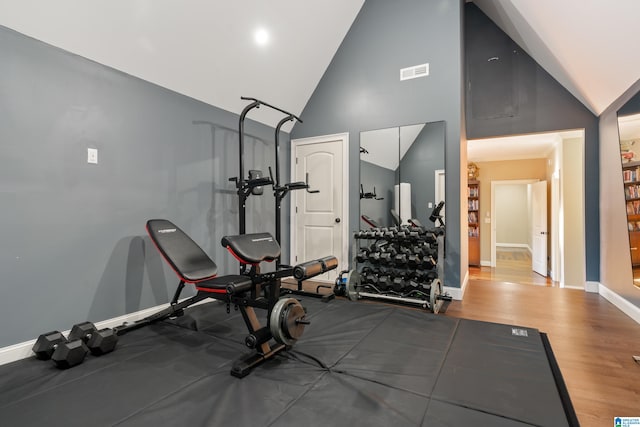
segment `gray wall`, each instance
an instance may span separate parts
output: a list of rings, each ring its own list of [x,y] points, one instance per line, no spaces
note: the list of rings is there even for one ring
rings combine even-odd
[[[602,234],[600,250],[602,255],[600,283],[628,301],[636,307],[640,309],[640,291],[634,286],[629,247],[629,237],[627,229],[626,207],[622,174],[617,116],[618,109],[625,115],[640,111],[640,80],[633,85],[619,98],[610,105],[600,116],[600,149],[601,163],[599,171],[601,201],[600,199],[601,225]]]
[[[206,105],[0,27],[0,189],[0,270],[3,276],[0,291],[0,347],[28,340],[52,329],[64,330],[83,320],[99,321],[169,301],[177,282],[176,275],[164,266],[146,236],[144,226],[148,218],[164,218],[172,220],[194,238],[215,260],[222,273],[235,272],[238,264],[219,246],[222,235],[237,233],[237,199],[234,186],[227,179],[238,174],[237,115]],[[273,129],[247,120],[246,166],[266,170],[273,162]],[[268,189],[262,197],[249,198],[248,231],[274,230],[273,197]],[[98,148],[99,165],[87,164],[87,147]]]
[[[585,220],[586,278],[590,281],[598,281],[600,276],[600,264],[599,175],[592,172],[599,169],[599,146],[598,119],[543,69],[504,33],[473,3],[466,3],[465,8],[465,43],[467,83],[466,106],[466,132],[469,139],[570,129],[585,129]],[[495,57],[500,59],[491,61],[486,60]]]
[[[435,224],[428,220],[432,210],[428,208],[428,203],[432,201],[434,208],[440,200],[435,200],[435,170],[444,169],[445,127],[444,121],[426,124],[412,145],[401,160],[399,170],[399,182],[406,182],[411,183],[411,218],[417,218],[424,226],[431,227]]]
[[[304,124],[296,124],[291,134],[292,139],[345,132],[349,132],[349,195],[349,233],[359,229],[359,131],[444,120],[446,124],[446,161],[447,223],[454,225],[447,228],[446,245],[445,285],[460,287],[462,265],[460,261],[461,244],[460,229],[460,154],[462,95],[462,1],[442,0],[403,0],[397,1],[367,0],[302,113]],[[426,62],[430,63],[430,76],[399,82],[399,69]]]

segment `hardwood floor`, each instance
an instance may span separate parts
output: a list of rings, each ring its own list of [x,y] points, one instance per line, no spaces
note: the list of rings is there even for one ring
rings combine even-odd
[[[503,281],[524,284],[528,284],[544,286],[554,286],[549,278],[540,275],[536,273],[532,272],[532,263],[531,254],[527,249],[498,247],[496,250],[496,268],[481,267],[480,271],[485,278],[489,277],[499,281]],[[470,278],[472,273],[470,269]]]
[[[559,288],[546,279],[528,271],[499,265],[497,269],[469,267],[470,279],[462,301],[452,301],[441,315],[462,318],[531,327],[547,334],[559,365],[580,423],[584,427],[613,426],[613,418],[617,416],[640,417],[640,365],[633,360],[632,355],[640,355],[640,325],[627,316],[601,296],[574,289]]]

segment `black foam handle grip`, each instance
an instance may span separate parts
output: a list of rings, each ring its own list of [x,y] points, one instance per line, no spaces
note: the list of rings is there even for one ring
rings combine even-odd
[[[323,265],[319,261],[315,260],[313,261],[309,261],[298,265],[294,267],[293,274],[294,278],[298,280],[303,280],[323,273]]]
[[[293,276],[298,280],[304,280],[318,275],[330,270],[337,268],[338,264],[337,258],[333,256],[327,256],[320,259],[306,262],[298,265],[294,267]]]
[[[323,264],[323,272],[324,272],[335,269],[338,265],[338,261],[336,257],[332,256],[327,256],[318,260],[319,262]]]
[[[237,284],[233,283],[227,285],[226,288],[227,294],[231,295],[248,291],[252,289],[253,287],[253,283],[249,282],[244,282],[246,283],[241,283]]]

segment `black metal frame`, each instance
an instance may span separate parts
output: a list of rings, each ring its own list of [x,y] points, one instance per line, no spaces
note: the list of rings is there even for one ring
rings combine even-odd
[[[293,268],[284,269],[279,271],[260,274],[255,266],[252,267],[248,276],[252,282],[251,289],[234,293],[228,286],[226,293],[199,291],[193,296],[182,301],[178,302],[181,293],[185,286],[185,282],[181,280],[168,307],[143,319],[115,327],[114,332],[119,336],[162,320],[178,317],[184,315],[184,309],[200,301],[210,298],[226,302],[228,314],[232,304],[240,311],[249,333],[245,340],[246,345],[255,350],[234,361],[231,371],[232,375],[241,378],[249,374],[254,367],[281,351],[287,349],[285,345],[278,343],[271,345],[267,344],[273,337],[270,331],[270,321],[271,313],[279,298],[280,292],[280,278],[292,276],[294,272]],[[253,308],[267,309],[267,318],[266,325],[258,328],[254,325],[255,314]],[[269,286],[271,291],[267,293],[267,298],[260,297],[262,287]]]
[[[276,129],[276,143],[281,126],[288,121],[295,119],[302,123],[301,119],[293,114],[280,108],[255,98],[242,96],[241,99],[251,101],[242,111],[239,118],[239,176],[228,179],[236,183],[237,192],[239,197],[238,201],[239,213],[239,234],[246,234],[246,201],[254,188],[266,185],[274,185],[273,179],[269,178],[261,178],[245,180],[244,175],[244,121],[248,113],[253,109],[261,106],[265,106],[288,115],[278,125]]]
[[[290,191],[304,189],[308,192],[313,193],[318,191],[309,189],[308,176],[305,183],[291,183],[280,185],[279,140],[281,128],[287,122],[296,120],[303,124],[302,119],[294,114],[256,98],[242,96],[241,100],[253,101],[242,110],[239,119],[239,176],[228,179],[236,183],[238,198],[239,224],[239,234],[246,234],[246,200],[251,195],[254,188],[265,185],[273,185],[275,204],[275,214],[276,240],[280,245],[281,239],[281,209],[282,201]],[[245,180],[244,175],[244,121],[250,110],[265,106],[287,115],[277,125],[275,131],[275,181],[270,168],[270,178],[263,177]],[[302,281],[298,280],[298,290],[283,289],[283,292],[322,298],[325,302],[336,297],[333,293],[321,296],[318,292],[320,288],[332,288],[332,286],[322,285],[317,286],[315,293],[302,291]],[[291,268],[281,264],[280,256],[276,260],[276,269],[285,268]]]

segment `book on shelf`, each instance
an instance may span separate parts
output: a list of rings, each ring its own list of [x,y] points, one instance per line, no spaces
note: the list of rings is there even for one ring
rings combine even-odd
[[[636,184],[634,185],[626,186],[625,189],[625,197],[628,201],[628,199],[640,198],[640,193],[639,188],[640,190],[640,185]]]
[[[637,181],[640,176],[640,166],[637,167],[633,169],[623,169],[623,181],[626,183]]]
[[[640,200],[635,200],[631,201],[626,202],[626,209],[627,215],[636,215],[640,214]]]

